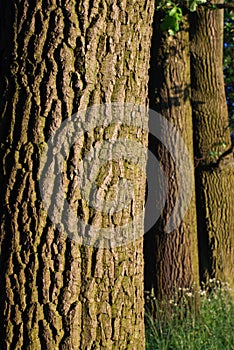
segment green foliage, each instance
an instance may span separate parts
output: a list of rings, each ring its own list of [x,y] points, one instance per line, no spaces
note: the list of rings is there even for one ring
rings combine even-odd
[[[182,7],[183,7],[185,3],[183,2],[176,2],[169,0],[161,0],[156,8],[156,10],[160,10],[164,12],[165,15],[160,26],[162,31],[168,31],[169,35],[174,35],[179,31],[180,27],[180,22],[182,21],[183,17]],[[192,12],[196,11],[198,5],[199,5],[203,4],[207,2],[207,0],[189,0],[187,7],[188,10]]]
[[[209,153],[210,158],[212,159],[216,159],[222,155],[224,149],[225,150],[227,146],[227,144],[223,142],[219,143],[217,143],[214,145],[214,149],[212,149]]]
[[[217,280],[210,280],[209,285],[204,288],[199,292],[201,301],[199,316],[188,310],[187,304],[188,298],[193,298],[194,294],[188,290],[184,289],[184,303],[180,306],[172,300],[169,303],[170,309],[173,305],[173,311],[170,319],[165,319],[164,312],[158,312],[158,317],[155,322],[150,315],[146,315],[146,350],[196,350],[200,349],[211,350],[230,350],[234,349],[234,304],[230,296],[230,289],[227,283],[222,283]],[[187,315],[182,318],[181,315]]]
[[[160,27],[162,31],[168,31],[169,35],[173,35],[177,32],[179,31],[179,24],[183,17],[181,8],[174,5],[172,8],[168,7],[165,12],[166,12],[166,14]]]
[[[211,151],[210,150],[209,155],[211,159],[215,159],[220,156],[221,156],[222,153],[219,151]]]
[[[203,4],[207,2],[207,0],[190,0],[189,6],[189,10],[192,12],[196,11],[197,10],[197,6]]]

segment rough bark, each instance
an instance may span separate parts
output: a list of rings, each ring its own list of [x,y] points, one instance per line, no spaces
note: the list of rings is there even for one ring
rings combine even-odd
[[[153,138],[149,139],[149,149],[155,154],[160,161],[166,181],[166,198],[165,207],[160,218],[155,226],[145,236],[144,252],[145,258],[145,289],[150,292],[154,291],[155,296],[159,300],[173,299],[180,294],[179,289],[187,288],[191,289],[199,285],[196,218],[196,211],[194,187],[194,171],[190,172],[190,179],[183,179],[191,182],[190,189],[192,193],[190,204],[186,213],[177,227],[170,233],[166,232],[166,227],[176,202],[179,189],[178,169],[183,166],[184,156],[175,136],[171,134],[169,129],[165,128],[161,132],[168,144],[172,145],[179,163],[174,162],[166,147]],[[187,19],[186,18],[183,29],[173,37],[168,36],[167,33],[161,33],[158,24],[160,20],[160,13],[155,20],[155,25],[151,58],[150,81],[149,85],[150,107],[156,110],[172,124],[178,132],[186,145],[191,161],[193,161],[192,114],[190,99],[190,72],[189,39]],[[186,201],[182,200],[180,204],[181,212]],[[150,124],[154,127],[155,121],[151,120]]]
[[[192,91],[193,119],[195,153],[197,210],[199,242],[200,272],[202,279],[216,278],[229,283],[233,286],[234,266],[233,244],[234,240],[234,174],[233,153],[227,151],[231,146],[230,132],[228,125],[228,115],[225,96],[222,65],[223,39],[223,10],[209,10],[202,8],[191,17],[191,57]]]
[[[143,245],[141,237],[136,242],[116,248],[104,249],[80,245],[58,230],[49,219],[41,203],[38,183],[40,157],[48,139],[64,120],[80,109],[85,109],[93,104],[119,102],[146,104],[151,27],[154,5],[153,1],[135,1],[131,4],[126,1],[54,1],[1,1],[0,8],[1,36],[0,41],[1,63],[0,111],[1,170],[0,178],[1,184],[0,287],[1,292],[0,313],[0,349],[144,349],[143,274]],[[75,209],[86,222],[113,226],[134,216],[143,206],[145,177],[131,165],[121,170],[117,163],[107,164],[103,182],[108,175],[109,187],[114,186],[119,178],[124,175],[132,180],[137,190],[134,202],[116,220],[95,212],[84,203],[79,192],[74,193],[77,186],[74,165],[97,141],[111,138],[116,129],[111,126],[86,133],[71,153],[64,177],[64,192]],[[123,127],[118,132],[127,138],[146,144],[146,136],[138,129]]]

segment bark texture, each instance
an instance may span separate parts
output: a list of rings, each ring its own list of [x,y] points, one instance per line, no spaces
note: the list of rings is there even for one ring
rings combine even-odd
[[[152,16],[154,9],[153,1],[75,1],[71,0],[31,1],[1,1],[0,8],[1,35],[0,40],[1,65],[0,74],[0,112],[1,172],[0,176],[1,186],[0,285],[1,294],[0,311],[0,349],[96,349],[144,349],[143,274],[143,244],[141,239],[119,248],[102,249],[80,245],[55,228],[41,202],[38,183],[39,177],[39,161],[47,141],[63,122],[79,109],[84,109],[94,104],[118,102],[146,103]],[[108,163],[102,179],[108,190],[114,187],[120,178],[125,176],[131,179],[136,190],[133,203],[116,218],[101,215],[88,206],[82,198],[76,176],[75,169],[82,157],[99,141],[111,139],[115,134],[147,144],[146,136],[139,129],[110,126],[87,132],[71,150],[64,176],[64,192],[74,209],[85,222],[96,223],[98,227],[116,226],[132,217],[143,208],[145,178],[133,165],[123,166],[123,171],[117,161]]]
[[[179,288],[193,288],[199,285],[196,219],[196,211],[194,185],[194,171],[190,172],[190,179],[183,179],[190,182],[190,190],[192,194],[190,204],[186,213],[179,225],[170,233],[164,232],[176,202],[180,185],[178,174],[178,169],[182,167],[185,160],[177,139],[168,128],[164,128],[161,132],[168,144],[171,144],[178,162],[177,166],[165,146],[150,137],[149,146],[150,150],[155,154],[160,161],[166,181],[166,198],[165,207],[160,218],[155,226],[146,234],[144,247],[145,261],[145,289],[150,292],[154,290],[155,296],[160,300],[174,299],[175,294],[179,295]],[[187,17],[181,31],[171,38],[167,33],[161,33],[158,25],[160,18],[160,13],[155,19],[153,45],[151,55],[151,64],[149,90],[150,102],[150,107],[153,108],[169,121],[179,133],[187,148],[191,161],[193,161],[192,112],[190,98],[190,70],[189,39]],[[184,198],[189,193],[184,193],[180,206],[179,215],[185,204]],[[157,120],[151,120],[150,125],[154,128]],[[160,191],[160,183],[158,191]]]
[[[200,269],[200,273],[203,280],[210,278],[216,278],[229,283],[233,286],[234,264],[233,244],[234,240],[234,165],[232,152],[225,153],[231,146],[230,132],[228,125],[228,117],[224,87],[222,54],[223,50],[223,10],[208,10],[201,8],[191,18],[191,56],[192,90],[193,120],[195,153],[197,210],[198,222]]]

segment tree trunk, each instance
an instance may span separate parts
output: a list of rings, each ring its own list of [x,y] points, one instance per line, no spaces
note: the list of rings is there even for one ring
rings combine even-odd
[[[134,7],[123,1],[52,1],[45,2],[17,1],[13,2],[2,0],[0,11],[1,35],[0,41],[1,65],[0,135],[2,164],[0,177],[1,185],[0,288],[1,292],[0,315],[0,349],[144,349],[143,270],[143,223],[138,226],[138,240],[103,249],[97,242],[87,241],[84,245],[66,236],[66,232],[60,232],[48,215],[41,200],[44,195],[39,189],[39,164],[49,139],[72,114],[95,104],[118,102],[146,105],[152,17],[154,9],[154,1],[134,1]],[[142,211],[145,193],[145,176],[140,168],[123,160],[108,160],[99,171],[99,189],[103,183],[106,197],[113,192],[118,193],[116,185],[124,177],[131,180],[134,190],[131,204],[121,211],[113,214],[95,210],[87,204],[80,191],[76,168],[98,143],[118,136],[147,146],[146,135],[138,125],[124,126],[120,121],[114,125],[95,126],[94,130],[88,130],[77,140],[66,159],[62,176],[64,194],[73,210],[85,224],[103,229],[109,227],[114,229],[138,215]],[[58,198],[55,197],[53,210],[57,210]],[[52,175],[57,171],[52,168]]]
[[[233,154],[227,150],[231,150],[231,143],[225,94],[224,89],[223,68],[223,10],[209,10],[202,8],[191,17],[191,56],[192,90],[193,120],[196,170],[196,190],[199,244],[200,266],[201,279],[214,278],[230,283],[234,287],[234,257],[233,253],[234,233],[234,173]]]
[[[189,161],[193,163],[192,115],[190,99],[190,68],[189,45],[188,26],[186,18],[183,29],[173,37],[165,33],[160,33],[158,26],[160,19],[155,18],[155,37],[153,37],[153,46],[151,54],[151,64],[149,89],[150,101],[150,107],[154,109],[167,119],[174,128],[173,133],[168,126],[161,130],[162,138],[167,142],[163,144],[151,137],[149,141],[149,149],[155,154],[160,161],[166,181],[166,189],[165,206],[161,216],[156,225],[146,234],[144,247],[145,261],[145,288],[148,292],[153,290],[157,300],[173,299],[180,294],[179,290],[186,288],[192,289],[199,285],[198,264],[195,196],[194,187],[194,171],[193,166],[189,168]],[[177,213],[174,220],[179,219],[171,232],[167,228],[169,219],[178,203]],[[188,158],[186,158],[178,139],[184,140],[188,151]],[[149,120],[153,130],[157,124],[157,118]],[[178,198],[180,191],[185,184],[184,192],[182,198]],[[174,160],[168,149],[168,144],[174,152]],[[190,198],[191,194],[191,198],[186,209],[186,197]],[[175,136],[175,130],[180,133]],[[152,171],[148,165],[148,172]],[[178,177],[182,174],[182,180]],[[146,211],[146,219],[148,214]]]

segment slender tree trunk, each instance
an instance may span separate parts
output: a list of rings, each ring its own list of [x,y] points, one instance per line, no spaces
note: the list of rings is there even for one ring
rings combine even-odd
[[[145,261],[145,290],[154,292],[158,300],[173,299],[180,289],[187,288],[191,289],[199,285],[197,239],[195,194],[194,189],[194,171],[192,167],[188,177],[180,181],[178,174],[183,167],[188,165],[175,134],[166,126],[161,132],[167,144],[163,145],[150,137],[149,147],[157,156],[161,163],[166,181],[166,198],[164,210],[157,224],[146,234],[144,247]],[[153,46],[151,54],[151,65],[149,90],[150,98],[150,106],[166,118],[179,134],[186,145],[190,159],[193,163],[192,113],[190,101],[190,71],[189,40],[187,18],[182,30],[172,38],[165,33],[160,33],[158,26],[160,19],[155,18],[155,37],[153,37]],[[181,219],[171,232],[167,232],[167,226],[175,206],[182,183],[188,181],[189,185],[178,207],[177,219],[179,218],[186,204],[185,198],[191,194],[188,210],[182,215]],[[174,152],[176,162],[167,149],[169,144]],[[157,126],[157,121],[152,118],[150,122],[152,129]]]
[[[63,121],[79,110],[83,110],[92,105],[116,101],[121,103],[128,102],[145,105],[147,97],[148,69],[152,19],[154,8],[154,1],[136,1],[131,5],[124,1],[25,1],[2,1],[0,11],[1,33],[0,43],[1,61],[0,116],[1,168],[0,180],[1,184],[0,287],[1,296],[0,309],[0,349],[11,349],[144,349],[143,270],[143,247],[142,238],[122,246],[104,249],[80,244],[58,231],[43,206],[39,189],[39,163],[49,137],[57,130]],[[98,142],[111,139],[116,133],[127,139],[135,140],[147,146],[146,133],[141,133],[141,128],[111,125],[90,130],[78,140],[69,155],[63,179],[64,193],[83,222],[103,227],[113,227],[134,217],[143,208],[145,177],[129,163],[121,168],[118,161],[107,162],[104,175],[100,172],[104,184],[111,191],[122,177],[132,180],[135,191],[132,203],[116,217],[95,211],[87,205],[81,195],[75,169],[80,161]],[[143,228],[141,224],[139,236],[143,236]]]
[[[192,90],[193,118],[195,152],[197,209],[199,241],[200,273],[203,280],[210,278],[216,278],[234,285],[234,257],[233,253],[234,233],[234,174],[233,153],[226,150],[231,149],[230,131],[228,125],[228,116],[224,88],[223,69],[223,10],[209,10],[202,8],[191,17],[191,56]]]

